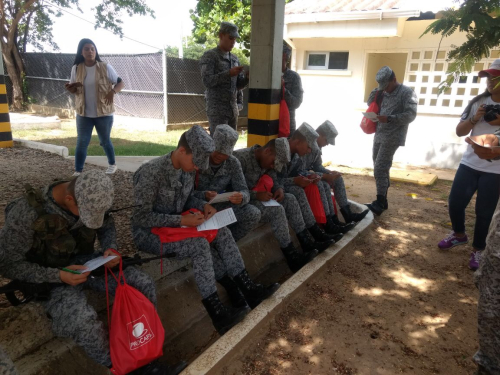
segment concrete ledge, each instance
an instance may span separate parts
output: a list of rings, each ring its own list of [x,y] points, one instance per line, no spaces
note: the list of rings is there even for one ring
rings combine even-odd
[[[68,157],[69,153],[68,148],[63,146],[59,146],[55,145],[32,141],[17,138],[12,139],[23,147],[31,148],[40,150],[52,153],[57,154],[65,158]]]
[[[303,285],[314,277],[316,273],[323,269],[338,255],[342,252],[353,239],[370,227],[373,221],[373,215],[370,211],[367,216],[352,230],[333,246],[328,249],[303,268],[288,279],[272,297],[265,301],[255,309],[240,323],[220,338],[209,348],[183,371],[181,375],[190,375],[221,374],[226,363],[248,342],[250,337],[258,332],[260,328],[269,323],[280,310],[284,303],[290,300],[294,295],[298,293]],[[358,212],[365,210],[365,206],[351,201],[352,210]]]

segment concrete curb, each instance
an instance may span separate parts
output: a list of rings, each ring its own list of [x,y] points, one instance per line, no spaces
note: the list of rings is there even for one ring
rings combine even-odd
[[[63,146],[59,146],[55,145],[32,141],[17,138],[13,138],[14,142],[20,143],[22,147],[33,148],[31,149],[36,149],[52,153],[57,154],[65,158],[67,158],[69,154],[68,148]]]
[[[255,335],[261,327],[270,322],[279,311],[283,304],[291,298],[302,286],[330,263],[334,257],[340,254],[351,241],[371,226],[374,218],[371,211],[353,230],[348,233],[336,244],[317,257],[285,282],[272,297],[262,303],[256,308],[241,322],[220,338],[184,370],[180,375],[191,375],[220,374],[225,364],[248,342],[249,336]],[[354,211],[366,210],[366,206],[351,201]]]

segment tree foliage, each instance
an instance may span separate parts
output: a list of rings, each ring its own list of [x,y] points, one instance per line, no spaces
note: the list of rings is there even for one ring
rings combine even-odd
[[[457,31],[466,33],[467,40],[460,46],[455,46],[448,54],[447,58],[449,62],[446,80],[439,85],[439,92],[441,93],[446,90],[463,75],[472,71],[475,63],[486,57],[489,57],[491,49],[500,45],[500,5],[500,0],[464,0],[460,6],[452,9],[447,9],[442,13],[442,17],[429,25],[422,35],[429,34],[440,34],[443,38],[448,37]]]
[[[77,9],[80,13],[79,0],[53,0],[49,3],[39,0],[0,0],[0,26],[2,54],[7,72],[13,84],[13,100],[12,105],[14,109],[21,109],[23,104],[22,76],[24,75],[24,67],[20,53],[26,52],[27,45],[31,44],[36,50],[43,51],[44,45],[48,45],[52,49],[57,51],[59,48],[53,39],[52,31],[55,18],[60,17],[63,9]],[[110,30],[121,37],[123,36],[121,16],[126,13],[130,16],[135,15],[148,15],[154,17],[154,11],[146,5],[146,0],[103,0],[100,4],[93,8],[95,19],[95,28],[105,28]],[[75,40],[75,49],[78,42]]]
[[[239,42],[243,52],[246,56],[250,57],[251,17],[251,0],[199,0],[195,9],[190,11],[192,19],[195,25],[193,31],[193,35],[196,42],[203,44],[206,42],[207,38],[216,37],[219,29],[220,23],[224,21],[232,22],[238,26],[240,37]],[[294,0],[285,0],[288,3]]]

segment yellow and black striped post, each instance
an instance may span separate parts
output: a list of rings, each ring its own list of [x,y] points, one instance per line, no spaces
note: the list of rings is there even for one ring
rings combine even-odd
[[[248,147],[258,144],[263,145],[272,139],[277,138],[279,126],[279,115],[281,95],[282,58],[285,0],[252,0],[252,22],[250,72],[249,101],[248,108],[248,138],[247,143]]]
[[[9,113],[9,108],[7,98],[7,94],[5,82],[3,63],[4,62],[0,61],[0,148],[13,147],[13,141]]]

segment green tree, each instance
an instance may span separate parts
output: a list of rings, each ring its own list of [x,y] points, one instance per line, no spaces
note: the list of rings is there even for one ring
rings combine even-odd
[[[217,33],[221,22],[226,21],[231,22],[237,25],[239,29],[239,33],[241,37],[239,41],[241,47],[244,55],[250,57],[251,15],[251,0],[199,0],[195,9],[190,11],[192,19],[195,25],[193,31],[193,35],[196,42],[203,44],[210,37],[217,37]],[[288,3],[294,0],[285,0]]]
[[[500,45],[500,5],[500,0],[465,0],[458,7],[451,9],[447,9],[442,12],[442,17],[430,24],[421,37],[428,33],[435,34],[440,34],[444,38],[450,36],[457,31],[466,33],[467,40],[460,46],[455,46],[448,54],[447,58],[449,62],[446,80],[439,85],[439,91],[440,93],[446,90],[464,74],[470,73],[475,63],[486,57],[490,56],[491,49]]]
[[[49,45],[53,50],[59,50],[57,45],[53,40],[52,29],[54,19],[62,15],[61,10],[74,8],[81,12],[79,5],[79,0],[52,0],[50,4],[40,0],[0,0],[0,26],[2,54],[7,72],[13,84],[13,108],[17,110],[22,109],[23,101],[22,77],[24,73],[24,66],[20,54],[26,51],[27,44],[32,44],[37,50],[44,51],[43,44]],[[121,16],[125,13],[129,15],[149,15],[154,17],[154,11],[146,5],[146,0],[102,0],[102,2],[93,9],[95,16],[95,28],[104,28],[112,31],[119,36],[123,36]]]

